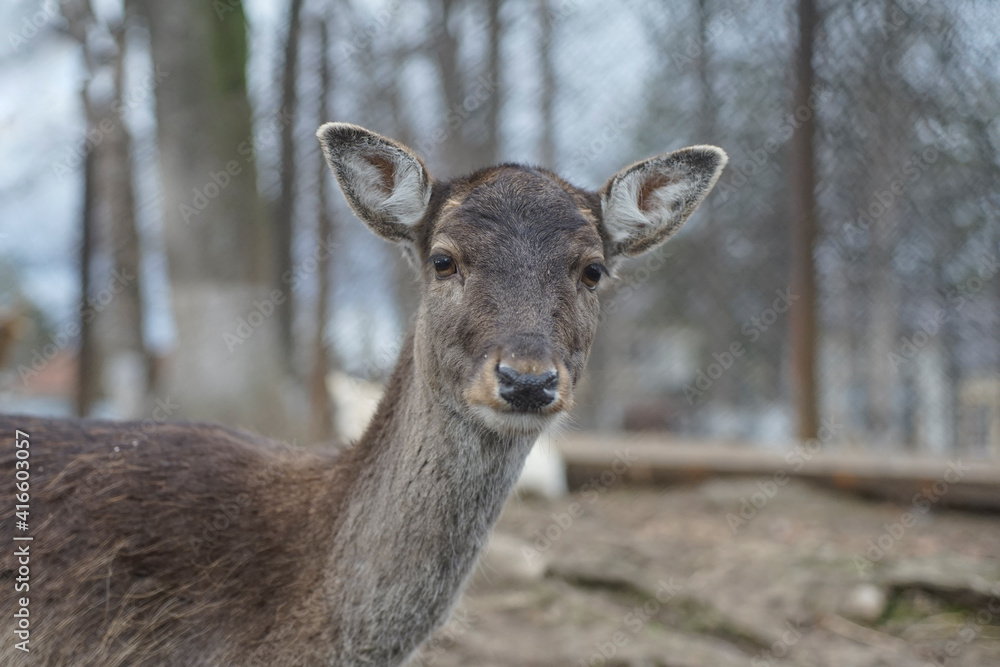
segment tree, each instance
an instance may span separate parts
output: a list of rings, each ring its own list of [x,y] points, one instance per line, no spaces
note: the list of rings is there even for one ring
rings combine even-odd
[[[460,22],[474,4],[460,0],[437,0],[437,16],[440,27],[433,43],[433,57],[437,65],[445,108],[445,119],[440,129],[444,134],[442,141],[442,162],[447,168],[448,173],[459,174],[494,163],[499,152],[500,76],[500,46],[502,38],[500,19],[501,0],[489,0],[485,8],[485,52],[480,72],[463,64]],[[473,133],[473,127],[482,132]]]
[[[702,257],[703,265],[713,267],[705,276],[705,292],[715,307],[709,312],[712,317],[706,338],[708,348],[703,355],[710,363],[713,359],[712,354],[725,354],[730,347],[734,332],[732,312],[729,301],[736,292],[732,286],[731,273],[725,256],[726,250],[724,241],[726,233],[716,209],[717,197],[709,197],[700,207],[699,237],[693,250]],[[713,39],[710,30],[712,18],[712,8],[709,0],[697,0],[699,47],[695,59],[698,95],[697,143],[722,145],[716,122],[720,104],[713,90],[713,76],[719,76],[718,68],[713,69],[711,56]],[[728,374],[718,379],[713,387],[713,395],[716,399],[736,403],[737,378],[735,374]]]
[[[457,37],[452,33],[457,29],[451,25],[460,3],[455,0],[439,0],[438,4],[439,34],[434,43],[434,54],[440,77],[440,84],[446,111],[452,114],[461,107],[463,99],[461,72],[459,68],[459,43]],[[460,116],[452,115],[456,120],[456,128],[450,123],[445,124],[443,128],[445,135],[442,147],[443,161],[453,173],[462,173],[466,168],[469,156],[463,138],[463,128],[458,120]]]
[[[542,132],[539,156],[540,164],[548,169],[556,169],[556,150],[555,129],[556,119],[554,114],[555,100],[557,85],[555,73],[553,43],[554,37],[552,8],[550,0],[541,0],[538,4],[540,29],[540,55],[542,74],[542,84],[540,110],[542,125]]]
[[[316,322],[313,343],[313,364],[310,370],[311,438],[314,442],[329,440],[333,435],[334,418],[331,399],[327,385],[327,378],[330,368],[330,352],[324,335],[328,318],[329,284],[329,253],[322,253],[318,262],[317,272]],[[318,115],[320,124],[328,122],[328,100],[332,87],[329,69],[329,30],[326,18],[320,18],[317,25],[320,47],[320,85]],[[321,175],[317,183],[317,243],[325,245],[332,245],[329,238],[333,230],[327,199],[327,185],[329,178],[324,157],[321,152],[317,152]]]
[[[292,368],[293,333],[295,293],[283,280],[293,265],[294,203],[296,192],[296,162],[295,157],[294,122],[297,106],[297,83],[300,24],[302,0],[291,0],[289,5],[287,34],[285,42],[283,68],[281,79],[281,113],[286,114],[291,120],[281,126],[280,167],[280,191],[274,214],[275,247],[277,288],[283,291],[286,297],[283,303],[276,306],[276,314],[280,329],[282,349],[286,366]]]
[[[792,304],[789,312],[793,398],[797,420],[797,436],[803,440],[818,437],[819,424],[816,379],[816,347],[817,343],[816,294],[814,256],[817,235],[815,157],[814,141],[815,131],[815,113],[809,113],[807,119],[801,123],[792,136],[789,188],[792,217],[792,265],[791,292],[799,297]],[[814,73],[813,64],[814,36],[818,19],[814,0],[798,0],[798,48],[794,59],[795,79],[793,110],[810,109],[809,100],[813,90]]]
[[[84,194],[81,254],[81,302],[85,304],[90,296],[92,274],[91,258],[102,249],[110,256],[110,268],[100,280],[101,289],[109,284],[115,296],[96,317],[91,313],[83,318],[76,403],[79,414],[86,414],[99,392],[108,395],[118,416],[132,419],[142,415],[151,375],[149,358],[144,339],[141,282],[141,250],[135,215],[135,199],[132,178],[132,139],[124,117],[125,24],[120,19],[107,24],[97,20],[88,0],[75,0],[62,6],[69,33],[80,45],[87,78],[81,95],[89,134],[100,138],[87,153],[84,166]],[[110,94],[91,92],[89,83],[105,74],[112,84]]]
[[[99,394],[99,358],[94,338],[93,322],[85,308],[81,308],[79,313],[80,339],[77,361],[77,373],[74,402],[76,414],[82,417],[88,416],[93,405]],[[91,294],[91,277],[93,249],[94,221],[95,160],[93,151],[87,151],[83,165],[83,192],[81,210],[79,265],[80,289],[78,295],[80,304],[86,303]],[[81,98],[86,106],[86,86],[81,91]],[[91,128],[88,117],[87,127]]]
[[[488,47],[486,57],[486,76],[488,81],[499,83],[500,75],[500,47],[502,34],[501,30],[500,15],[501,0],[487,0],[487,17]],[[500,96],[498,91],[489,95],[485,103],[485,136],[481,160],[489,164],[493,164],[499,160],[500,152],[500,138],[499,134],[500,114]]]
[[[178,343],[165,377],[165,390],[181,404],[177,416],[209,419],[252,428],[269,435],[288,438],[297,435],[304,421],[290,412],[299,403],[281,391],[286,384],[276,309],[287,297],[287,290],[276,289],[273,247],[266,212],[257,190],[251,115],[245,77],[247,53],[245,17],[239,0],[212,3],[190,0],[169,3],[139,0],[148,22],[153,63],[163,74],[156,91],[157,134],[163,197],[163,225]],[[272,130],[292,122],[285,109],[265,121]]]

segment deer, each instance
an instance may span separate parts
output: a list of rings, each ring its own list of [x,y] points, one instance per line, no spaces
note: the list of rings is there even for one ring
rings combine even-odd
[[[599,288],[623,261],[656,247],[674,235],[715,185],[728,158],[718,147],[700,145],[658,155],[623,168],[598,191],[576,187],[548,169],[505,162],[453,180],[433,180],[423,160],[403,144],[350,123],[325,123],[317,132],[322,151],[352,211],[373,233],[400,246],[420,277],[420,304],[376,413],[359,441],[337,449],[299,448],[214,424],[177,422],[145,423],[1,415],[3,490],[14,488],[17,462],[29,461],[31,541],[15,542],[30,550],[30,590],[2,596],[2,664],[121,666],[128,665],[400,665],[412,660],[423,643],[446,621],[477,562],[535,439],[570,411],[599,322]],[[9,545],[16,526],[10,495],[0,510],[6,536],[0,578],[10,589],[24,572]],[[30,613],[30,654],[14,646],[21,606]]]

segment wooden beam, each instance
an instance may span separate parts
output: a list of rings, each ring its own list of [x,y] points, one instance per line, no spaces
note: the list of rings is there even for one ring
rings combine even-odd
[[[761,477],[775,479],[801,479],[865,495],[910,504],[921,493],[932,500],[932,505],[985,510],[1000,510],[1000,460],[977,460],[960,456],[945,458],[919,457],[900,453],[877,455],[850,453],[817,443],[791,443],[775,449],[762,449],[759,445],[728,441],[706,441],[647,434],[597,433],[569,433],[553,441],[566,461],[570,488],[577,488],[604,475],[627,483],[656,484],[692,483],[723,476]]]

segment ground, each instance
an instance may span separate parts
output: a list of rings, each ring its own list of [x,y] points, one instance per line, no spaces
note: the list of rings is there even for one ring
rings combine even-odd
[[[703,667],[794,665],[823,667],[974,666],[1000,666],[1000,517],[938,509],[918,500],[913,506],[874,501],[794,482],[773,489],[766,480],[740,479],[666,488],[594,485],[562,499],[512,498],[495,530],[491,546],[449,622],[426,647],[416,664],[441,666],[576,665]]]

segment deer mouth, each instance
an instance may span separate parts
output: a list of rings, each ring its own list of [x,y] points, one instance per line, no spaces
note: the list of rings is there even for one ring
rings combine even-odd
[[[490,407],[480,405],[473,407],[473,411],[480,421],[490,430],[496,433],[513,436],[524,435],[534,438],[550,427],[567,413],[563,410],[548,413],[500,411]]]

